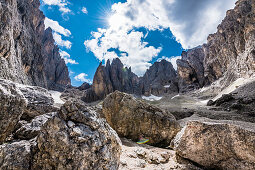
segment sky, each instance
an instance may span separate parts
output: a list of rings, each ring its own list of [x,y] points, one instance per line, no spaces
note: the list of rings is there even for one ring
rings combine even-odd
[[[165,59],[171,62],[176,69],[176,60],[180,58],[182,51],[201,45],[205,43],[209,34],[216,32],[217,27],[225,16],[226,11],[233,8],[236,0],[139,0],[41,0],[41,9],[45,15],[45,24],[46,28],[51,27],[53,31],[53,37],[60,50],[60,55],[65,61],[68,67],[72,85],[78,86],[85,82],[92,83],[94,74],[100,62],[105,63],[106,60],[111,60],[116,57],[120,58],[124,65],[131,68],[138,76],[142,76],[149,67],[155,62]]]

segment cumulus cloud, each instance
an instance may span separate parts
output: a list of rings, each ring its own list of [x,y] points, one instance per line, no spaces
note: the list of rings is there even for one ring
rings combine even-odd
[[[63,40],[61,35],[55,32],[53,34],[54,41],[55,39],[56,44],[62,47],[64,47],[70,49],[72,45],[72,43],[71,42],[67,40]]]
[[[92,80],[88,79],[87,76],[88,76],[86,73],[82,73],[78,75],[73,78],[77,81],[84,82],[88,82],[86,83],[92,84]]]
[[[78,63],[74,60],[70,58],[70,54],[69,54],[65,51],[60,50],[59,53],[62,59],[63,58],[64,59],[66,64],[69,64],[67,63],[72,64],[80,64]]]
[[[53,31],[53,37],[57,45],[70,49],[72,45],[72,43],[71,42],[67,40],[63,40],[62,38],[62,35],[67,37],[69,37],[71,34],[71,32],[67,29],[63,27],[56,21],[50,19],[46,17],[44,22],[45,26],[45,28],[46,30],[49,26]],[[59,34],[63,34],[61,35]]]
[[[43,0],[43,2],[45,5],[54,6],[52,5],[57,6],[59,7],[59,11],[63,13],[61,14],[66,14],[71,12],[71,10],[67,7],[69,3],[67,0]]]
[[[70,36],[71,34],[71,32],[67,29],[61,26],[58,22],[53,20],[46,17],[44,22],[45,26],[45,30],[46,29],[49,27],[54,31],[61,34],[65,36]]]
[[[109,25],[107,29],[98,29],[97,32],[92,32],[92,39],[88,40],[84,43],[88,50],[93,52],[96,57],[100,60],[105,60],[119,57],[124,64],[131,67],[134,72],[139,75],[143,75],[147,68],[151,65],[150,61],[159,54],[162,49],[161,47],[155,48],[144,41],[145,36],[142,32],[134,31],[134,28],[145,28],[149,31],[168,29],[170,29],[178,42],[180,42],[185,49],[194,47],[205,43],[208,35],[216,30],[217,26],[224,17],[227,10],[233,7],[236,0],[186,0],[128,0],[124,3],[115,3],[112,7],[112,14],[108,19],[108,23]]]
[[[88,14],[87,8],[85,6],[84,8],[83,6],[82,11],[84,14]]]
[[[234,7],[236,0],[223,0],[225,1],[219,0],[175,0],[172,2],[168,2],[168,0],[164,0],[163,5],[165,8],[169,21],[169,27],[174,35],[175,35],[177,39],[182,45],[185,49],[192,48],[196,46],[200,45],[206,42],[208,34],[215,32],[218,25],[226,15],[226,11]]]
[[[163,57],[157,60],[159,62],[163,60],[163,59],[167,61],[172,63],[174,69],[177,70],[177,63],[176,62],[177,60],[183,58],[181,56],[171,57],[167,57],[163,56]]]

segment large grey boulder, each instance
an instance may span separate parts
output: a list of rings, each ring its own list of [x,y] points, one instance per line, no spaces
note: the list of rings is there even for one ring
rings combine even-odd
[[[23,94],[27,101],[27,106],[22,116],[22,119],[29,120],[33,119],[35,117],[43,114],[52,112],[57,111],[57,109],[54,105],[54,101],[49,91],[43,88],[35,86],[29,86],[18,84],[17,85],[18,87]]]
[[[110,125],[117,132],[120,137],[124,137],[129,138],[135,141],[139,140],[139,136],[142,135],[149,138],[150,140],[149,144],[160,146],[168,146],[176,134],[180,129],[180,127],[173,115],[159,108],[149,104],[137,100],[130,95],[116,91],[115,92],[107,96],[103,104],[103,114]]]
[[[32,149],[35,144],[35,142],[22,140],[22,141],[15,142],[6,144],[0,145],[0,169],[3,170],[26,170],[31,169],[32,153]]]
[[[248,170],[255,169],[255,124],[246,122],[232,121],[221,121],[213,120],[205,118],[198,118],[193,120],[188,121],[184,128],[177,135],[174,141],[174,149],[176,150],[177,154],[184,158],[188,159],[201,165],[206,168],[225,169],[233,170],[231,169],[243,169]]]
[[[26,105],[26,100],[24,96],[20,90],[18,89],[16,85],[9,81],[6,81],[0,80],[0,144],[4,142],[9,135],[11,134],[23,113],[25,109]]]
[[[19,121],[16,127],[17,129],[14,133],[14,138],[16,139],[29,140],[34,138],[40,133],[41,129],[41,128],[47,121],[53,117],[56,113],[48,113],[36,117],[30,121],[26,122],[28,121],[23,120]]]
[[[118,169],[121,149],[120,144],[121,142],[116,133],[102,118],[101,120],[95,111],[91,110],[81,103],[73,102],[66,102],[58,114],[46,123],[43,127],[37,139],[38,147],[33,160],[32,169],[104,169]]]

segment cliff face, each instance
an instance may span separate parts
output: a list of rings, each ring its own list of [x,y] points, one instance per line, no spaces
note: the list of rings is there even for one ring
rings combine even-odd
[[[202,87],[209,84],[222,77],[224,77],[224,81],[221,82],[223,87],[227,86],[238,78],[243,77],[248,77],[253,75],[255,70],[255,4],[254,0],[240,0],[236,3],[236,7],[232,10],[229,10],[225,18],[219,26],[216,33],[208,36],[208,42],[201,47],[195,48],[183,53],[182,60],[178,60],[178,70],[180,91],[183,92]]]
[[[204,51],[203,47],[198,47],[193,49],[192,49],[182,53],[182,59],[178,60],[177,59],[178,73],[178,84],[180,92],[184,92],[196,89],[204,86],[205,82],[204,73],[204,68],[203,64],[204,56]]]
[[[167,60],[163,60],[160,62],[156,62],[148,69],[143,77],[142,77],[140,82],[141,86],[141,90],[142,94],[147,95],[152,95],[150,94],[157,95],[161,95],[165,93],[176,92],[178,92],[177,77],[177,76],[176,72],[171,63],[166,61]]]
[[[102,99],[106,97],[106,95],[116,90],[117,90],[129,93],[134,93],[137,86],[138,86],[139,80],[137,76],[129,69],[125,67],[124,66],[118,58],[117,58],[113,60],[111,65],[109,59],[107,62],[106,66],[103,66],[102,63],[101,63],[96,72],[94,78],[92,88],[88,90],[87,94],[86,101],[91,101]]]
[[[205,68],[205,77],[211,82],[225,75],[227,79],[231,80],[237,77],[249,76],[253,74],[255,69],[255,8],[255,4],[254,0],[240,0],[236,4],[236,6],[233,10],[229,10],[225,18],[222,22],[218,27],[218,30],[215,34],[209,35],[207,44],[205,47],[205,58],[204,62]]]
[[[44,21],[44,15],[39,9],[40,4],[39,0],[32,0],[28,1],[22,0],[4,0],[0,2],[0,18],[1,22],[0,27],[0,78],[11,80],[19,83],[39,86],[50,89],[61,90],[66,86],[70,84],[70,79],[68,74],[68,70],[64,62],[59,55],[57,46],[54,45],[54,41],[52,36],[51,29],[45,30]]]
[[[127,93],[131,94],[142,95],[162,95],[165,93],[178,92],[177,76],[175,71],[171,63],[164,60],[160,62],[156,62],[148,69],[143,77],[139,77],[132,72],[130,68],[125,67],[122,63],[119,58],[115,58],[110,65],[110,61],[107,61],[106,66],[101,65],[97,69],[94,78],[92,87],[86,91],[86,95],[83,98],[84,101],[89,102],[103,99],[109,94],[116,90]]]

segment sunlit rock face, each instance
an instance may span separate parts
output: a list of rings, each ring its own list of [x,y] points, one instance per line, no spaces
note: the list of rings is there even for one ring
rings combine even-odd
[[[149,144],[158,146],[162,146],[167,147],[176,134],[180,129],[180,127],[175,118],[172,114],[159,108],[141,101],[137,100],[132,96],[128,94],[117,91],[107,96],[103,104],[103,114],[110,125],[117,132],[120,137],[125,137],[131,139],[135,141],[139,140],[139,136],[142,135],[150,139]]]
[[[129,93],[135,93],[137,90],[139,86],[139,78],[132,72],[130,68],[124,67],[124,66],[120,60],[120,59],[117,58],[113,60],[111,65],[109,59],[107,62],[106,66],[103,66],[101,62],[100,66],[97,69],[97,70],[94,77],[92,88],[88,90],[86,95],[84,98],[85,101],[89,102],[103,99],[107,96],[106,95],[111,93],[116,90],[117,90]]]
[[[225,76],[228,81],[233,81],[236,77],[249,76],[254,74],[255,66],[255,42],[254,44],[255,36],[255,2],[252,0],[239,0],[236,4],[236,6],[233,10],[229,10],[225,18],[222,22],[218,27],[218,31],[214,34],[208,36],[208,42],[205,47],[205,58],[204,62],[205,70],[205,76],[211,83],[220,77]]]
[[[120,146],[121,142],[116,133],[103,119],[99,118],[98,113],[85,106],[84,104],[76,102],[66,102],[57,115],[55,116],[44,125],[37,139],[37,148],[35,148],[35,153],[33,158],[32,169],[104,169],[109,169],[116,170],[118,169],[121,150]]]
[[[196,89],[212,83],[223,76],[225,81],[221,82],[223,87],[227,86],[238,78],[243,77],[249,77],[254,75],[255,67],[255,46],[254,42],[255,38],[255,20],[254,22],[255,12],[254,1],[250,0],[240,0],[236,4],[236,6],[233,10],[229,10],[225,18],[219,26],[217,32],[208,36],[208,42],[202,46],[183,52],[182,59],[177,61],[178,68],[179,86],[181,92],[184,92]]]
[[[148,69],[143,77],[139,77],[132,72],[130,68],[125,67],[120,60],[121,59],[115,58],[110,65],[110,61],[107,62],[106,66],[101,65],[97,69],[96,73],[94,77],[92,88],[88,89],[83,99],[85,102],[90,102],[103,99],[109,94],[117,90],[123,92],[130,93],[128,94],[144,95],[148,96],[152,94],[157,96],[166,94],[167,93],[178,93],[177,75],[171,63],[163,59],[161,62],[156,62]]]
[[[184,158],[191,160],[206,168],[211,169],[255,169],[255,124],[251,123],[235,121],[220,121],[203,118],[198,118],[197,120],[193,120],[188,122],[184,128],[178,133],[174,141],[174,148],[178,154]]]
[[[68,70],[63,59],[59,56],[58,47],[54,43],[51,29],[45,30],[43,13],[39,9],[40,4],[39,0],[24,1],[24,0],[5,0],[0,2],[0,18],[1,22],[0,29],[0,77],[6,79],[14,81],[19,83],[39,86],[50,89],[63,90],[65,86],[70,84],[70,79],[68,74]]]

